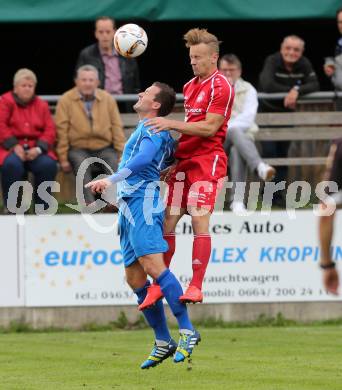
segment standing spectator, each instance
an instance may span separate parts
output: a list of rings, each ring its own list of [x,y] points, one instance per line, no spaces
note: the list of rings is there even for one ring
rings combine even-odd
[[[95,36],[98,42],[84,48],[80,53],[77,61],[76,70],[83,65],[90,64],[97,68],[99,75],[99,87],[106,90],[109,94],[134,94],[140,92],[140,86],[139,71],[137,63],[135,59],[129,59],[119,55],[115,50],[113,40],[116,29],[115,22],[111,17],[103,16],[96,19],[95,26]],[[132,110],[131,104],[127,104],[126,108]]]
[[[245,182],[247,175],[247,164],[252,172],[257,173],[260,178],[265,181],[271,180],[275,174],[275,169],[269,165],[263,162],[257,149],[254,143],[254,133],[258,131],[258,127],[255,122],[258,105],[258,99],[256,90],[251,84],[242,79],[242,66],[238,57],[233,54],[226,54],[219,60],[219,69],[226,77],[234,87],[235,92],[235,96],[230,119],[228,123],[228,129],[225,144],[226,153],[229,155],[230,179],[233,183],[240,182]],[[242,199],[235,199],[232,192],[232,202],[230,207],[234,211],[240,211],[246,209]]]
[[[336,12],[337,27],[340,34],[340,36],[337,41],[335,48],[335,57],[326,57],[324,65],[324,71],[327,76],[330,77],[335,90],[342,91],[342,8],[339,8]]]
[[[283,100],[273,101],[262,100],[260,106],[260,111],[265,112],[293,111],[296,107],[297,100],[299,96],[319,90],[319,85],[316,74],[309,60],[303,56],[305,42],[299,37],[295,35],[286,36],[281,45],[280,51],[267,57],[264,64],[262,71],[259,77],[259,91],[270,93],[282,92],[287,94]],[[282,158],[287,157],[290,141],[284,141],[280,142],[272,141],[263,142],[263,155],[267,158]],[[275,182],[286,181],[288,170],[286,166],[280,166],[275,177]],[[276,191],[274,199],[274,204],[283,207],[285,203],[284,191]]]
[[[91,65],[84,65],[78,69],[75,82],[76,86],[62,95],[56,109],[56,121],[58,137],[57,151],[62,170],[67,173],[73,170],[76,175],[81,164],[86,158],[95,157],[102,159],[115,171],[123,150],[125,142],[121,119],[117,105],[114,99],[107,92],[97,88],[99,82],[97,69]],[[84,193],[86,204],[90,204],[95,200],[94,196],[88,188]],[[84,177],[84,183],[89,183],[92,179],[92,174],[91,169],[88,169]],[[110,173],[107,169],[105,173]]]
[[[57,171],[56,155],[53,150],[56,137],[55,126],[49,110],[48,104],[35,95],[35,90],[37,82],[37,77],[30,69],[20,69],[15,73],[13,83],[14,87],[12,91],[5,93],[0,100],[0,156],[2,191],[5,209],[9,204],[16,206],[17,200],[8,198],[9,190],[12,184],[25,179],[29,170],[34,176],[34,200],[36,204],[43,204],[45,210],[48,204],[38,195],[37,190],[40,184],[45,181],[54,181]]]

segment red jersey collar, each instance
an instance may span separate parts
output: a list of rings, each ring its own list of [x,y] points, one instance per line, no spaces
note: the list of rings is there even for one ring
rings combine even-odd
[[[212,74],[202,81],[201,80],[201,84],[203,84],[210,80],[214,77],[219,73],[219,71],[217,68]],[[199,76],[197,76],[197,79],[196,81],[198,84],[199,80]]]

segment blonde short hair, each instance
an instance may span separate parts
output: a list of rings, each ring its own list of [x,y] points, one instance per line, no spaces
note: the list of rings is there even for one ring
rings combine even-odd
[[[21,68],[23,69],[19,69],[15,74],[13,80],[13,84],[14,86],[19,83],[22,79],[29,79],[33,81],[35,85],[36,83],[37,85],[37,78],[34,72],[29,69],[25,68]]]
[[[211,47],[214,52],[219,53],[219,46],[221,42],[221,41],[218,40],[216,36],[210,33],[205,29],[194,28],[194,29],[189,30],[184,36],[185,44],[187,48],[202,43],[206,44]]]

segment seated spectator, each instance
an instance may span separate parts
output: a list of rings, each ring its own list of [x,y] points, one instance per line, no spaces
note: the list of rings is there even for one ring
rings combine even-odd
[[[58,139],[57,151],[61,167],[64,172],[73,171],[76,175],[82,162],[87,158],[92,157],[100,158],[108,164],[113,171],[117,171],[117,165],[123,151],[125,140],[120,114],[116,103],[112,96],[105,91],[97,88],[99,82],[97,69],[91,65],[84,65],[78,69],[75,82],[76,86],[62,95],[57,105],[55,118],[56,122]],[[84,189],[85,203],[90,204],[96,199],[89,189]],[[84,177],[84,184],[92,181],[92,170],[88,169]],[[110,175],[110,171],[103,166],[105,173]]]
[[[35,95],[37,80],[36,76],[30,69],[20,69],[15,73],[13,83],[14,87],[12,91],[5,93],[0,100],[0,156],[2,191],[5,210],[11,204],[11,208],[16,206],[17,199],[8,199],[9,189],[13,183],[27,179],[27,172],[32,172],[34,176],[34,200],[36,204],[43,204],[47,210],[47,203],[37,194],[37,189],[43,181],[54,181],[57,171],[57,159],[53,149],[56,137],[55,126],[47,103]]]
[[[115,22],[111,17],[103,16],[96,19],[95,26],[95,36],[98,42],[84,48],[80,53],[77,61],[76,70],[83,65],[90,64],[97,68],[100,82],[99,87],[106,90],[109,94],[137,94],[140,90],[140,86],[139,71],[136,59],[128,59],[118,54],[115,50],[113,40],[116,29]],[[127,111],[132,111],[133,102],[121,106]]]
[[[219,69],[226,77],[234,87],[235,92],[235,96],[230,119],[228,123],[228,130],[225,145],[226,152],[229,156],[230,178],[231,182],[245,182],[247,175],[247,165],[253,172],[257,173],[260,178],[265,181],[271,180],[275,174],[275,169],[269,165],[263,162],[254,143],[254,133],[258,131],[258,127],[255,122],[258,105],[258,99],[256,90],[251,84],[242,79],[242,67],[239,58],[233,54],[227,54],[222,56],[219,62]],[[230,207],[234,211],[244,210],[245,206],[242,199],[234,199],[234,194],[232,191],[232,202]]]
[[[259,92],[275,93],[280,92],[286,93],[285,98],[281,101],[274,100],[270,101],[263,99],[261,102],[261,112],[268,112],[291,111],[296,108],[296,103],[299,96],[319,90],[319,83],[315,72],[310,61],[303,55],[305,43],[301,38],[295,35],[291,35],[284,38],[279,52],[274,53],[266,58],[263,68],[259,76]]]
[[[316,74],[309,60],[303,56],[305,43],[301,38],[295,35],[286,36],[281,45],[280,51],[267,57],[264,64],[262,71],[259,77],[259,91],[268,93],[285,92],[286,94],[285,98],[279,101],[262,99],[260,102],[260,112],[266,112],[293,111],[296,107],[297,100],[299,96],[319,90],[319,85]],[[290,141],[284,141],[280,142],[272,141],[262,142],[263,156],[267,158],[282,158],[287,157]],[[286,166],[279,166],[274,180],[277,182],[286,181],[288,170]],[[273,203],[283,208],[285,204],[285,191],[276,191]]]
[[[327,76],[330,77],[335,90],[342,91],[342,8],[339,8],[336,13],[337,26],[340,36],[337,41],[335,48],[335,53],[334,57],[326,57],[324,65],[324,71]]]

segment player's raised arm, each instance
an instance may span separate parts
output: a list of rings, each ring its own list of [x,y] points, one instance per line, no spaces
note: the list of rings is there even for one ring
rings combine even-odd
[[[122,168],[112,175],[107,177],[107,178],[96,180],[86,184],[85,188],[90,188],[93,192],[97,192],[101,193],[105,191],[111,184],[117,183],[124,180],[130,176],[138,173],[146,168],[152,161],[158,150],[154,143],[148,138],[143,138],[140,144],[138,153],[128,162],[124,168]]]
[[[205,120],[197,122],[183,122],[175,120],[158,117],[149,120],[147,125],[150,125],[154,132],[159,133],[157,132],[168,130],[175,130],[182,134],[196,136],[205,137],[209,137],[214,136],[221,127],[225,121],[225,117],[222,115],[211,113],[207,113]]]

